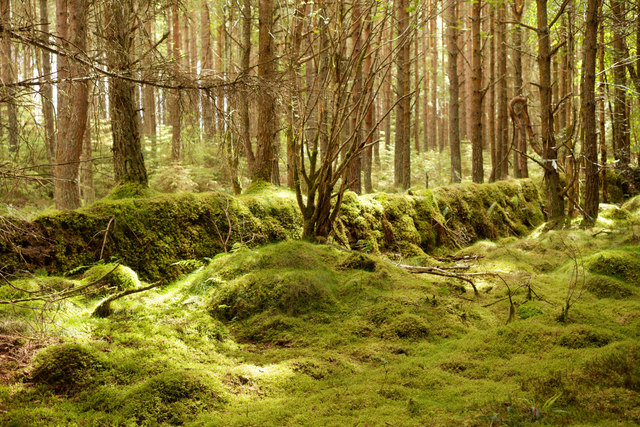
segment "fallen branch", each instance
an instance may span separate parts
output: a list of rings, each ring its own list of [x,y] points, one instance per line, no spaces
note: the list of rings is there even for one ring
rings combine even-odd
[[[149,290],[156,287],[160,286],[163,282],[157,282],[150,285],[140,288],[126,290],[119,293],[113,295],[102,301],[94,310],[90,316],[97,317],[108,317],[111,313],[110,303],[125,296]]]
[[[412,273],[423,273],[435,275],[437,276],[453,278],[469,283],[472,287],[476,296],[479,295],[477,288],[472,280],[464,276],[474,275],[476,273],[461,273],[452,271],[452,268],[442,267],[421,267],[402,264],[397,264],[397,266],[402,268]]]

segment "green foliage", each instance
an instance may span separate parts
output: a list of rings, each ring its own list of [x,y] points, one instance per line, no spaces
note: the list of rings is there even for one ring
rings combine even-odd
[[[87,284],[102,280],[95,285],[93,294],[102,294],[109,290],[116,291],[121,291],[140,287],[140,281],[135,271],[129,267],[110,263],[104,264],[97,264],[88,269],[83,275],[83,279],[80,283]]]
[[[622,299],[627,298],[633,294],[633,293],[623,281],[607,276],[596,274],[590,274],[585,283],[585,288],[593,294],[600,298],[607,298]]]

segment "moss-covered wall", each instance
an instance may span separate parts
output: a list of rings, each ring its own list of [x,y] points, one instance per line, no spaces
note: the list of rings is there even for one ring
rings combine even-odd
[[[88,207],[68,212],[53,211],[44,213],[31,223],[0,217],[0,264],[6,274],[43,268],[60,274],[78,266],[91,264],[101,259],[117,258],[148,280],[171,280],[181,273],[180,267],[172,264],[180,260],[209,257],[240,244],[254,245],[300,237],[302,220],[293,194],[285,190],[270,188],[253,188],[244,195],[233,197],[219,193],[182,194],[100,201]],[[478,239],[522,234],[544,220],[541,202],[536,186],[529,179],[480,185],[465,184],[406,194],[372,194],[359,197],[353,193],[346,193],[337,227],[337,240],[352,247],[375,252],[389,250],[409,255],[432,250],[439,246],[463,245]]]

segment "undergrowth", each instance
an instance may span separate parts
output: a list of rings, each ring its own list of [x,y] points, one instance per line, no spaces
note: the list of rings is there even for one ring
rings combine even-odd
[[[596,228],[545,231],[543,225],[528,236],[481,240],[444,258],[418,254],[401,263],[476,273],[488,272],[500,274],[471,276],[480,293],[475,296],[469,284],[456,278],[410,273],[398,266],[398,257],[350,251],[336,245],[316,245],[294,240],[254,247],[241,245],[202,262],[184,258],[182,276],[166,285],[113,301],[110,317],[97,318],[89,316],[101,298],[79,296],[60,302],[42,335],[60,342],[42,350],[9,382],[0,382],[0,424],[7,425],[358,425],[591,425],[640,423],[640,300],[638,296],[638,243],[637,206],[611,219],[601,218]],[[105,263],[63,278],[37,276],[14,283],[29,291],[79,286],[109,268]],[[4,306],[0,308],[0,322],[21,321],[32,324],[35,311]],[[107,293],[142,285],[136,275],[123,268],[122,277],[102,290]],[[578,291],[564,324],[557,321],[575,276]],[[398,223],[416,205],[399,206],[389,224]],[[20,292],[4,283],[0,288],[2,298],[19,298]],[[10,334],[34,335],[23,328]],[[575,265],[582,266],[583,274],[575,275]],[[376,206],[372,198],[370,210],[375,218]],[[414,223],[417,240],[422,228]],[[449,207],[463,213],[463,206]]]

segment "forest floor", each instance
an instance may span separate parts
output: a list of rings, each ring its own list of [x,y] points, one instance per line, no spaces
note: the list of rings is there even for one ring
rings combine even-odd
[[[584,230],[576,225],[548,232],[543,225],[527,237],[482,241],[444,257],[423,256],[405,259],[346,251],[337,247],[289,241],[218,255],[207,263],[191,262],[193,271],[175,282],[112,301],[108,317],[91,316],[111,288],[134,289],[145,286],[130,269],[114,265],[95,267],[76,279],[41,275],[0,285],[0,300],[22,298],[46,285],[64,291],[95,282],[105,285],[99,290],[44,305],[0,305],[0,425],[155,425],[159,424],[224,425],[412,426],[417,425],[633,425],[640,422],[640,199],[635,198],[622,209],[604,204],[596,227]],[[465,279],[409,272],[405,265],[431,267],[431,271],[462,274],[477,287],[477,295]]]

